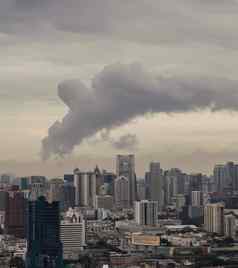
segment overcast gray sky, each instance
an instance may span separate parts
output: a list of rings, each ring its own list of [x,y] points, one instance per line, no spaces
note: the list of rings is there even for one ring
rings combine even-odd
[[[136,153],[138,174],[142,175],[150,160],[160,161],[163,167],[180,167],[187,171],[201,171],[210,173],[214,163],[237,159],[237,136],[238,132],[237,115],[238,25],[238,0],[126,0],[0,0],[0,150],[0,173],[12,171],[20,175],[42,173],[49,175],[58,175],[77,166],[83,169],[91,168],[97,163],[106,168],[112,168],[114,164],[114,156],[118,153]],[[41,161],[42,140],[47,140],[46,158],[51,157],[46,163]],[[60,135],[47,131],[58,121],[60,125]],[[58,85],[63,85],[63,93],[58,97]],[[70,119],[70,123],[62,124],[62,118]],[[74,103],[67,104],[68,99],[73,99]],[[78,109],[71,108],[77,106],[77,101],[81,104]],[[65,155],[62,161],[59,155]]]

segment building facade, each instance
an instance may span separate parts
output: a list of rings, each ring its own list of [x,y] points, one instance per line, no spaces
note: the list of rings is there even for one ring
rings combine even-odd
[[[221,203],[216,203],[214,204],[207,204],[204,209],[204,226],[206,231],[211,233],[224,234],[224,205]]]
[[[118,177],[122,176],[127,178],[129,183],[129,201],[131,208],[133,205],[134,201],[138,200],[137,199],[137,187],[135,169],[135,156],[133,155],[117,155],[116,167],[116,171],[117,177]]]
[[[135,220],[137,224],[142,225],[156,225],[158,221],[158,202],[154,201],[143,200],[141,201],[136,201],[135,204]]]

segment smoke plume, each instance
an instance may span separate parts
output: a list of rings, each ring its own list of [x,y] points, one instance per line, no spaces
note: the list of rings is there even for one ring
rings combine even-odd
[[[238,106],[238,82],[223,78],[185,77],[166,77],[156,76],[144,70],[142,66],[138,64],[125,65],[121,64],[114,64],[106,67],[93,78],[91,87],[87,88],[83,83],[77,80],[65,81],[58,86],[58,94],[61,99],[69,109],[64,118],[60,121],[56,121],[48,130],[48,136],[42,140],[42,155],[43,159],[47,159],[52,155],[63,155],[71,153],[75,147],[88,138],[103,130],[110,130],[123,125],[135,118],[150,113],[158,113],[162,112],[169,113],[188,112],[208,108],[213,111],[220,110],[237,110]],[[129,144],[133,137],[125,137],[117,143],[117,148],[125,144]]]

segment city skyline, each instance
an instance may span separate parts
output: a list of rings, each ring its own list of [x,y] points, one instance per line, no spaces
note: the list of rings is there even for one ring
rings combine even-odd
[[[109,169],[113,167],[111,156],[120,153],[133,153],[137,155],[138,171],[141,176],[145,171],[144,167],[151,161],[158,161],[167,167],[179,167],[184,170],[211,173],[211,167],[216,163],[223,163],[237,158],[236,137],[238,132],[236,96],[237,80],[237,33],[235,27],[237,21],[238,1],[189,1],[183,0],[178,4],[176,0],[144,1],[136,0],[132,2],[110,1],[105,0],[98,2],[91,0],[87,1],[75,0],[28,1],[0,0],[0,54],[1,58],[0,99],[1,126],[0,135],[1,152],[0,161],[0,173],[13,172],[21,175],[36,174],[43,170],[45,175],[57,176],[63,172],[81,165],[87,169],[91,168],[97,164]],[[57,121],[61,121],[69,110],[57,93],[58,85],[74,86],[76,81],[77,88],[86,87],[89,91],[101,88],[92,84],[92,80],[102,76],[103,70],[107,70],[119,64],[125,67],[136,65],[142,66],[144,76],[130,75],[132,89],[144,84],[150,92],[150,86],[159,76],[160,83],[152,91],[162,103],[166,102],[161,93],[161,79],[168,88],[168,95],[176,99],[174,106],[168,101],[169,108],[145,105],[143,111],[133,110],[133,114],[110,124],[103,124],[88,134],[79,136],[74,143],[74,152],[62,159],[57,156],[46,162],[41,161],[41,142],[48,134],[48,129]],[[182,107],[178,105],[178,100],[188,85],[190,90],[184,99]],[[130,87],[119,87],[121,93],[132,92]],[[201,90],[203,96],[202,100],[192,97]],[[81,127],[86,129],[82,122],[91,117],[80,117]],[[113,87],[104,89],[113,91],[116,84],[112,82]],[[116,71],[116,77],[126,78]],[[101,80],[97,79],[99,84],[105,86]],[[127,108],[134,107],[130,101]],[[140,93],[135,93],[137,100]],[[211,112],[211,106],[216,110]],[[100,104],[104,104],[101,97]],[[62,148],[61,143],[57,150]],[[84,110],[80,110],[81,116]]]

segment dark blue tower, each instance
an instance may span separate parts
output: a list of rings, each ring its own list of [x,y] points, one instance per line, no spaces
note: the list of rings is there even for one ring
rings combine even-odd
[[[60,239],[60,213],[59,202],[48,203],[44,197],[40,197],[36,200],[28,202],[27,229],[27,240],[28,244],[27,257],[27,267],[32,268],[59,268],[63,267],[62,254],[62,245]]]

